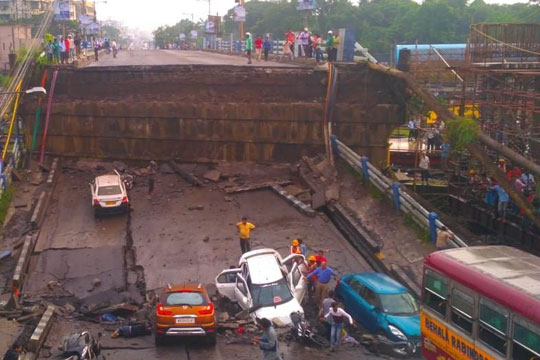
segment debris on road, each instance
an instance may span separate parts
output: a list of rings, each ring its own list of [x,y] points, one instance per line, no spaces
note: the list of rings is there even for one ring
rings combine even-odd
[[[193,211],[196,210],[200,211],[204,210],[204,206],[200,205],[191,205],[193,206],[189,206],[188,209],[189,211]]]
[[[203,183],[197,177],[192,174],[185,171],[174,161],[170,161],[169,164],[173,170],[185,180],[192,185],[197,186],[203,186]]]
[[[215,170],[210,170],[206,172],[203,176],[203,178],[214,182],[218,182],[221,176],[221,173],[218,171],[214,169]]]

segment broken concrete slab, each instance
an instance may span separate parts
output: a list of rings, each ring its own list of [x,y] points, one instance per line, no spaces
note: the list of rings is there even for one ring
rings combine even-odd
[[[330,201],[333,200],[338,201],[339,199],[339,183],[335,182],[333,183],[332,183],[327,186],[325,191],[326,201]]]
[[[284,187],[284,190],[291,195],[296,197],[299,195],[309,191],[309,190],[301,188],[295,185],[291,185]]]
[[[221,174],[220,172],[214,169],[215,170],[210,170],[204,173],[203,178],[215,182],[219,181]]]
[[[175,172],[171,167],[169,164],[165,163],[161,163],[160,166],[160,172],[166,174],[174,174]]]
[[[124,163],[120,161],[114,161],[112,164],[114,168],[120,172],[123,172],[128,169],[128,166]]]

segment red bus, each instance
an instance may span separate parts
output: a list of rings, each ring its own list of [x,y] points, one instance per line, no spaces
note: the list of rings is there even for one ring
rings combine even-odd
[[[446,250],[432,253],[425,258],[424,265],[421,312],[422,355],[429,360],[461,359],[476,360],[508,359],[515,360],[540,360],[540,258],[512,247],[502,246],[482,246]]]

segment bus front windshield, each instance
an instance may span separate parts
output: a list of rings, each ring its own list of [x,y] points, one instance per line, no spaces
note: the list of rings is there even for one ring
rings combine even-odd
[[[388,314],[395,315],[409,315],[418,313],[419,310],[418,305],[413,297],[408,293],[403,293],[401,294],[381,294],[380,299],[382,307],[383,312]]]

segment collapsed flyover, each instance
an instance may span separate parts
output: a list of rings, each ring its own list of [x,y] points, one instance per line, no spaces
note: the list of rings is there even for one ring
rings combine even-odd
[[[301,156],[324,152],[323,120],[328,72],[304,68],[278,67],[274,68],[208,65],[175,65],[171,66],[134,66],[87,68],[59,68],[46,142],[47,153],[60,156],[111,159],[169,160],[176,159],[186,162],[199,162],[225,160],[239,161],[286,162],[298,160]],[[359,153],[368,155],[375,164],[386,161],[389,137],[392,129],[405,122],[406,108],[405,81],[391,75],[372,70],[367,64],[339,65],[338,93],[333,120],[333,132],[342,141]],[[26,102],[22,108],[27,144],[31,143],[35,122],[36,102]],[[38,139],[42,138],[43,124],[39,124]],[[42,74],[35,74],[35,84],[39,82]],[[50,88],[50,75],[46,87]]]

